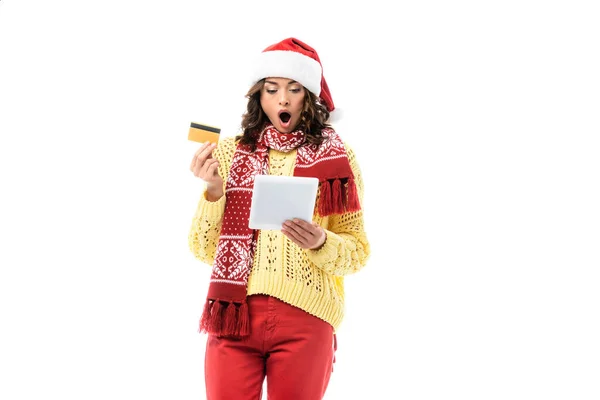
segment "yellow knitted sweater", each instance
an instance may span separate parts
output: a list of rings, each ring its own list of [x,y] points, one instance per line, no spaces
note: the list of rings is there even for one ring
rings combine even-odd
[[[328,322],[337,330],[343,318],[344,312],[344,276],[358,271],[365,265],[370,253],[370,246],[364,229],[363,210],[357,212],[321,217],[316,215],[312,218],[326,230],[327,238],[323,246],[317,250],[304,250],[298,246],[277,230],[261,230],[258,236],[253,266],[248,279],[247,294],[267,294],[278,298]],[[207,264],[213,265],[225,210],[226,194],[214,202],[208,201],[204,190],[193,218],[188,238],[190,249],[196,258]],[[224,194],[230,166],[237,144],[234,137],[227,137],[220,140],[217,147],[213,152],[213,157],[219,161],[219,173],[224,182]],[[286,153],[271,149],[269,153],[269,167],[271,175],[293,175],[296,157],[296,150]],[[351,148],[345,144],[350,164],[354,174],[360,201],[362,206],[364,188],[359,166]]]

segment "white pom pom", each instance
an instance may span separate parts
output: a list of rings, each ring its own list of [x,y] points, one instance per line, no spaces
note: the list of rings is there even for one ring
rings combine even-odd
[[[330,116],[328,122],[329,124],[338,122],[342,119],[343,115],[343,111],[340,109],[336,107],[331,113],[330,111]]]

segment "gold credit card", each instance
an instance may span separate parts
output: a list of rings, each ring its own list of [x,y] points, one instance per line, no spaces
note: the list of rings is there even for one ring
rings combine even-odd
[[[202,143],[206,142],[217,143],[219,139],[221,129],[219,128],[202,124],[193,122],[191,122],[188,135],[189,140],[197,142]]]

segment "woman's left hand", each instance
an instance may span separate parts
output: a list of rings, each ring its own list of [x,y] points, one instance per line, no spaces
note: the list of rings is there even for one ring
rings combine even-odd
[[[312,223],[299,219],[285,221],[282,228],[282,233],[299,246],[304,249],[316,249],[322,246],[326,239],[326,232],[321,226],[313,222]]]

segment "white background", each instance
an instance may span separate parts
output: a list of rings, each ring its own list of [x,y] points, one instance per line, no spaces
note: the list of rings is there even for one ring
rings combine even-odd
[[[598,144],[600,95],[599,14],[591,1],[435,1],[347,3],[318,1],[275,2],[165,1],[1,0],[0,5],[0,399],[204,399],[203,374],[204,337],[196,331],[211,268],[195,260],[187,248],[187,233],[202,185],[187,169],[197,144],[186,141],[190,120],[222,127],[222,135],[235,135],[246,100],[248,59],[282,38],[295,36],[317,49],[335,102],[344,116],[334,127],[353,146],[359,158],[366,186],[365,219],[373,253],[365,270],[347,278],[347,315],[340,329],[337,361],[326,399],[545,399],[600,399],[600,278],[600,148]]]

